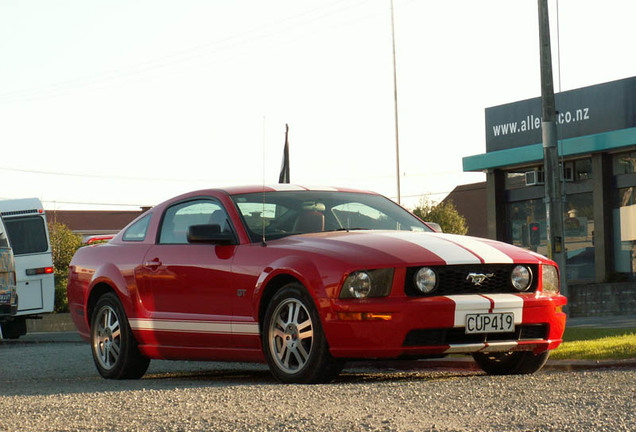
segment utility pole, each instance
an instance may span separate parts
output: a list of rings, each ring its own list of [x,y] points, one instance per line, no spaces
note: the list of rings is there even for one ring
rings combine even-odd
[[[397,191],[397,203],[401,205],[400,176],[400,165],[399,142],[398,113],[398,101],[397,82],[396,59],[395,37],[394,16],[394,9],[393,0],[391,0],[391,20],[392,42],[393,64],[393,73],[394,95],[395,134],[396,156]]]
[[[538,0],[540,49],[541,88],[542,110],[542,133],[544,156],[545,196],[547,239],[548,257],[557,263],[560,271],[561,287],[562,294],[567,295],[567,286],[565,274],[566,261],[565,256],[563,221],[563,204],[559,171],[556,126],[556,114],[552,67],[550,35],[547,0]]]

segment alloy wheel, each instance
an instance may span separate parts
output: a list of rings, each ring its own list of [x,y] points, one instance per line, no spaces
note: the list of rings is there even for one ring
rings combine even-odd
[[[280,369],[286,373],[292,374],[302,370],[310,358],[314,336],[314,327],[309,312],[302,302],[294,298],[289,298],[277,306],[272,316],[269,328],[269,345],[275,361]]]
[[[96,359],[104,369],[112,369],[116,364],[121,351],[121,331],[119,318],[115,310],[111,307],[107,305],[99,309],[97,320],[98,326],[93,330],[96,332],[93,341],[93,349],[96,355]]]

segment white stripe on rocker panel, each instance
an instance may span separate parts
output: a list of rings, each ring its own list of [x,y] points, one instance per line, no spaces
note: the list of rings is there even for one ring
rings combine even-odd
[[[142,319],[130,319],[129,322],[132,329],[139,330],[154,330],[193,333],[233,334],[259,334],[258,325],[255,323],[213,322],[207,321],[176,321],[164,320]]]

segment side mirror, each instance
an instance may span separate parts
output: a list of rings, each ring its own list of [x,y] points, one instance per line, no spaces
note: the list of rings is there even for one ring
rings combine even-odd
[[[222,232],[219,224],[205,224],[203,225],[192,225],[187,228],[187,241],[190,243],[203,243],[225,245],[231,245],[236,243],[233,234],[230,232]]]
[[[425,220],[425,222],[429,227],[434,229],[436,231],[434,232],[443,233],[443,231],[441,227],[438,223],[432,222],[426,222]]]

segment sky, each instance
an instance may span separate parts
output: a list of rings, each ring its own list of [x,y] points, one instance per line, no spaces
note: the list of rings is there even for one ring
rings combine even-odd
[[[39,197],[47,209],[130,209],[154,205],[178,194],[202,188],[277,182],[288,123],[292,183],[350,187],[375,191],[397,200],[396,148],[390,0],[246,0],[238,1],[202,0],[109,0],[0,0],[0,199]],[[486,180],[483,173],[463,173],[462,157],[485,153],[484,108],[540,96],[538,16],[536,0],[394,0],[401,198],[404,207],[413,208],[423,197],[437,203],[458,185]],[[636,5],[632,0],[549,0],[555,89],[564,91],[636,75],[633,27]]]

